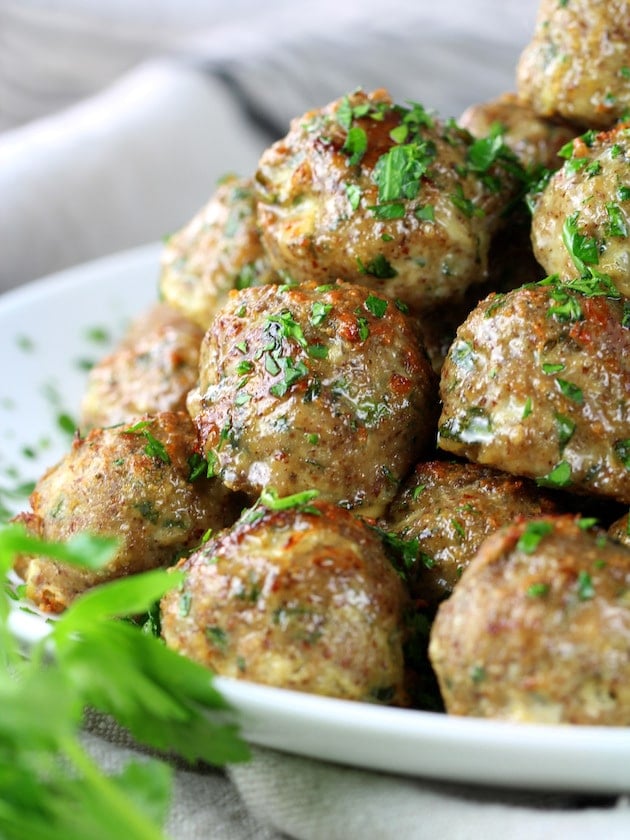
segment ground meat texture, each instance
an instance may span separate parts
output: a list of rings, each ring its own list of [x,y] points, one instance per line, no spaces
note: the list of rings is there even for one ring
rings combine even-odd
[[[318,287],[311,283],[295,287],[266,286],[234,292],[204,338],[201,353],[199,387],[189,395],[189,410],[195,422],[210,467],[231,489],[245,491],[253,500],[266,487],[274,488],[282,496],[306,489],[318,488],[323,499],[361,508],[363,514],[378,515],[393,498],[399,482],[433,440],[437,413],[437,382],[419,339],[416,323],[389,301],[357,285],[340,282]]]
[[[561,169],[555,173],[536,200],[532,221],[531,237],[536,257],[548,274],[559,274],[564,280],[595,273],[606,275],[621,294],[630,297],[630,126],[623,124],[608,132],[600,133],[589,132],[576,139],[565,153],[568,157]]]
[[[630,76],[628,72],[628,42],[630,38],[630,4],[624,0],[571,0],[565,3],[554,0],[541,0],[534,37],[521,54],[517,69],[517,85],[519,96],[533,107],[541,116],[558,117],[586,127],[609,127],[630,108]]]
[[[528,481],[479,465],[449,461],[431,461],[418,465],[390,507],[386,520],[388,529],[407,542],[417,541],[417,559],[406,571],[413,599],[433,605],[449,596],[483,540],[500,527],[520,518],[531,518],[556,511],[556,506],[550,496]]]
[[[537,479],[543,485],[630,502],[630,330],[624,324],[624,303],[599,295],[588,296],[574,291],[563,284],[548,279],[541,284],[515,290],[504,295],[490,295],[475,309],[460,328],[442,369],[440,388],[443,404],[437,443],[441,449],[511,473]]]
[[[182,587],[167,594],[161,602],[162,631],[166,644],[221,675],[317,694],[370,702],[401,703],[404,697],[403,641],[404,631],[403,615],[408,601],[402,583],[384,553],[379,536],[351,514],[340,507],[319,503],[269,512],[262,508],[246,511],[234,528],[213,539],[179,565],[186,575]]]
[[[135,321],[119,346],[90,370],[80,412],[80,428],[104,427],[127,421],[143,414],[167,411],[185,411],[188,391],[197,383],[199,352],[203,331],[195,324],[165,304],[157,304]]]
[[[508,92],[491,101],[472,105],[460,117],[459,124],[469,130],[473,136],[480,138],[488,136],[498,125],[502,128],[504,142],[516,155],[526,168],[533,170],[541,166],[550,169],[556,169],[562,164],[562,159],[558,157],[558,152],[563,146],[574,138],[578,131],[575,127],[564,122],[552,120],[538,115],[531,106],[520,100],[516,94]]]
[[[161,259],[160,293],[163,299],[196,323],[205,331],[230,290],[272,282],[277,279],[270,267],[261,243],[255,215],[255,202],[251,180],[228,176],[221,183],[209,201],[184,228],[168,238]]]
[[[570,517],[548,517],[515,524],[487,537],[450,598],[441,605],[432,628],[429,652],[448,713],[542,723],[558,723],[629,726],[630,720],[630,550]]]
[[[608,529],[608,534],[611,538],[620,542],[630,548],[630,514],[626,513],[614,522],[611,525]]]
[[[512,167],[499,147],[476,147],[470,134],[451,123],[443,123],[429,115],[420,105],[397,106],[384,90],[369,94],[359,91],[294,120],[288,135],[263,153],[256,176],[258,196],[257,214],[263,240],[272,264],[299,282],[313,280],[323,283],[340,278],[365,285],[393,299],[400,298],[415,311],[461,297],[468,286],[485,280],[489,242],[515,189]]]
[[[101,582],[172,563],[184,552],[196,546],[208,528],[220,528],[232,523],[238,515],[232,495],[217,481],[210,481],[203,476],[194,479],[194,468],[198,458],[194,428],[187,414],[166,412],[142,420],[129,426],[93,430],[84,438],[77,438],[68,454],[39,480],[31,497],[32,511],[17,517],[33,534],[46,540],[63,541],[81,532],[116,538],[121,542],[114,556],[105,567],[97,571],[86,570],[39,558],[20,558],[16,568],[26,581],[26,595],[39,607],[48,611],[61,612],[81,592]]]

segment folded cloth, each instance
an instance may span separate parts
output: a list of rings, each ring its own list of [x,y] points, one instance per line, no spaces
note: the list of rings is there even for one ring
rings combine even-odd
[[[511,791],[433,782],[349,768],[253,746],[251,761],[230,766],[226,772],[210,767],[175,767],[173,802],[165,831],[172,840],[280,840],[287,837],[296,840],[435,840],[594,840],[626,840],[630,835],[630,802],[625,798]],[[114,772],[139,755],[130,736],[110,718],[91,713],[88,717],[84,743],[106,772]]]
[[[61,112],[0,135],[0,291],[73,264],[163,237],[183,225],[209,199],[218,179],[228,171],[251,172],[269,138],[253,127],[222,81],[175,61],[157,60],[135,68],[103,92]]]

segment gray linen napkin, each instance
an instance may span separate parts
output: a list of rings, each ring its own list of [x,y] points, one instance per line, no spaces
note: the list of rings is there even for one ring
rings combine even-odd
[[[630,802],[628,798],[515,791],[472,787],[397,776],[349,768],[253,746],[250,762],[230,766],[226,772],[205,766],[192,768],[176,763],[173,802],[166,830],[171,840],[278,840],[282,837],[298,840],[435,840],[569,840],[595,840],[626,840],[630,835]],[[134,741],[109,718],[89,714],[84,743],[105,770],[114,771],[136,756]]]

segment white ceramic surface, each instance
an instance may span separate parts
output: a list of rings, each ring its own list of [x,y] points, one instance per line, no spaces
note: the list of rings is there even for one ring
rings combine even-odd
[[[362,767],[428,778],[544,790],[570,790],[598,792],[630,792],[630,729],[518,725],[373,706],[306,695],[219,678],[216,685],[241,712],[244,733],[252,742],[296,753]],[[159,245],[152,245],[67,271],[0,297],[0,502],[16,511],[25,507],[26,499],[12,494],[15,486],[34,480],[68,448],[71,436],[59,426],[59,415],[75,416],[85,377],[85,360],[94,360],[107,352],[129,321],[156,300]],[[13,616],[13,627],[27,645],[46,632],[46,622],[40,617],[17,609]]]

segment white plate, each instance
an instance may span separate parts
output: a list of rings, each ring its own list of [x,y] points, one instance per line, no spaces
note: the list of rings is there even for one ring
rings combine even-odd
[[[304,755],[357,766],[429,778],[546,790],[567,790],[612,793],[630,791],[630,729],[585,727],[520,725],[380,707],[307,695],[219,678],[216,685],[241,712],[244,735],[253,742]],[[66,451],[70,438],[57,423],[60,413],[76,414],[85,376],[81,360],[100,358],[120,335],[129,319],[149,306],[156,298],[159,245],[149,246],[64,272],[0,297],[0,353],[3,374],[0,383],[0,491],[36,478]],[[46,630],[44,619],[23,612],[14,613],[14,627],[26,645]],[[26,505],[25,499],[10,502],[16,511]],[[110,341],[95,340],[106,332]]]

